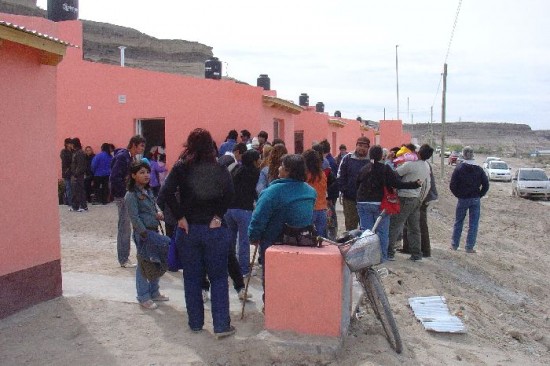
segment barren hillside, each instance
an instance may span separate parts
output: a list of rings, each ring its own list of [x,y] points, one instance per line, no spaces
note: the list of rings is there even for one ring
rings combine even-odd
[[[526,154],[536,148],[550,148],[550,130],[533,131],[529,125],[525,124],[518,124],[502,122],[487,123],[471,122],[452,122],[446,124],[445,128],[446,132],[446,146],[462,146],[469,145],[479,152],[518,155]],[[417,124],[405,124],[404,129],[412,134],[413,138],[417,138],[418,143],[430,142],[430,128],[433,128],[434,144],[439,145],[441,141],[442,126],[440,122],[431,124],[425,123]]]
[[[204,62],[212,56],[212,47],[196,42],[181,40],[171,40],[159,39],[149,36],[131,28],[86,20],[82,20],[83,26],[83,43],[84,59],[101,63],[120,64],[120,55],[119,46],[126,46],[125,57],[126,66],[171,73],[190,75],[204,77]],[[30,16],[46,17],[46,11],[35,6],[36,1],[30,0],[21,1],[9,0],[0,0],[0,12]]]

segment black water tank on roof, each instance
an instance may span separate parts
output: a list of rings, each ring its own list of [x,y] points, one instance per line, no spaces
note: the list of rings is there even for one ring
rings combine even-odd
[[[316,103],[316,112],[322,112],[320,113],[324,112],[324,104],[323,102],[320,102]]]
[[[48,19],[56,22],[60,21],[73,20],[78,20],[78,0],[48,0],[47,5],[47,15]]]
[[[307,93],[302,93],[299,97],[299,105],[302,106],[306,107],[309,106],[309,97]]]
[[[267,74],[260,74],[260,75],[257,79],[257,85],[258,87],[262,87],[265,90],[270,90],[270,79]]]
[[[212,58],[205,61],[205,78],[210,79],[217,79],[217,80],[221,79],[222,71],[222,64],[217,57],[212,57]]]
[[[338,109],[336,112],[335,110],[334,116],[339,118],[341,117],[341,113]]]

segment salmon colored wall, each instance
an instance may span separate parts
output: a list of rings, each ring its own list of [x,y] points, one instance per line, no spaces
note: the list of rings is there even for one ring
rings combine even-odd
[[[356,120],[342,118],[332,117],[326,113],[316,112],[314,107],[310,107],[295,117],[296,121],[295,126],[295,130],[304,130],[304,149],[308,149],[312,147],[313,142],[319,142],[324,139],[327,139],[331,145],[332,154],[335,156],[339,153],[338,148],[340,144],[345,144],[350,152],[354,150],[355,144],[358,137],[365,136],[369,138],[373,144],[375,133],[374,129],[363,130],[360,123]],[[329,124],[328,119],[337,119],[345,123],[344,128],[336,125]],[[334,143],[332,136],[334,131],[337,135]]]
[[[262,95],[277,96],[276,90],[265,91],[259,87],[236,83],[228,80],[212,80],[91,62],[82,60],[82,25],[80,21],[69,21],[54,23],[42,18],[10,16],[11,21],[49,34],[81,47],[69,47],[63,61],[59,64],[57,101],[58,105],[56,147],[61,150],[65,137],[79,137],[84,146],[91,145],[97,153],[102,142],[111,142],[117,147],[126,147],[129,138],[136,133],[136,119],[164,119],[168,165],[174,162],[182,149],[182,145],[191,130],[200,127],[208,129],[219,146],[225,139],[229,130],[248,129],[254,137],[261,129],[268,132],[270,142],[274,138],[273,119],[283,120],[283,137],[289,151],[294,153],[294,130],[304,130],[304,148],[310,148],[313,141],[320,141],[325,138],[331,143],[332,152],[336,156],[339,144],[347,144],[348,150],[353,151],[357,137],[366,136],[375,144],[375,131],[362,129],[359,121],[340,118],[346,125],[342,127],[329,124],[327,119],[332,118],[326,113],[315,112],[315,107],[310,107],[298,115],[263,105]],[[400,121],[396,121],[400,126],[381,128],[381,134],[390,133],[392,137],[381,136],[380,141],[385,147],[403,141]],[[119,96],[126,97],[126,103],[119,103]],[[60,165],[58,160],[57,171],[60,176]]]
[[[55,144],[56,132],[55,115],[56,111],[55,96],[56,68],[39,64],[39,51],[35,49],[3,40],[0,50],[0,79],[2,83],[0,90],[1,111],[0,116],[0,145],[5,152],[14,152],[3,160],[0,174],[0,242],[0,276],[60,259],[60,247],[57,193],[57,172],[54,168],[59,159],[59,152]]]
[[[389,149],[396,146],[400,146],[404,143],[410,143],[410,134],[404,134],[402,128],[402,120],[381,120],[379,125],[380,139],[380,144],[381,146]]]
[[[58,82],[58,102],[61,107],[58,116],[58,123],[61,133],[58,137],[58,145],[61,146],[64,138],[70,136],[78,136],[85,145],[91,144],[97,150],[102,142],[112,142],[118,147],[126,147],[130,137],[135,134],[135,119],[164,118],[168,164],[172,163],[182,150],[182,145],[191,130],[198,127],[209,129],[219,146],[231,129],[239,130],[247,128],[255,135],[262,105],[261,88],[252,88],[229,81],[201,79],[89,62],[60,64]],[[119,95],[126,96],[126,104],[119,103]]]

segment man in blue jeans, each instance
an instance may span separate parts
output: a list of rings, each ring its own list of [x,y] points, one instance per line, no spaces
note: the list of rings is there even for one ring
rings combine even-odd
[[[142,154],[145,148],[146,140],[140,135],[136,135],[131,138],[126,149],[120,149],[115,152],[115,155],[111,162],[111,173],[110,177],[111,191],[118,210],[117,254],[119,263],[122,268],[129,268],[137,266],[129,260],[131,239],[131,224],[126,205],[124,201],[124,197],[126,193],[127,179],[132,161],[136,159],[136,155]]]
[[[457,250],[459,246],[464,220],[467,212],[469,213],[469,227],[466,242],[466,253],[476,253],[474,247],[476,243],[477,234],[480,215],[480,198],[486,194],[489,188],[489,182],[487,177],[482,168],[475,163],[473,149],[467,145],[463,150],[464,161],[457,166],[452,175],[450,185],[450,190],[458,199],[456,210],[452,239],[450,249]]]

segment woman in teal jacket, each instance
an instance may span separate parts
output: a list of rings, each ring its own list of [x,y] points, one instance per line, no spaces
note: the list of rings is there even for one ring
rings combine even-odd
[[[265,251],[274,243],[281,239],[284,223],[296,227],[304,227],[312,224],[313,209],[316,197],[316,191],[306,183],[306,171],[304,159],[300,154],[284,155],[279,171],[279,179],[274,180],[260,195],[249,226],[248,232],[249,240],[252,245],[260,245],[261,257],[265,259]],[[264,283],[266,266],[263,262],[263,269],[263,281]]]

